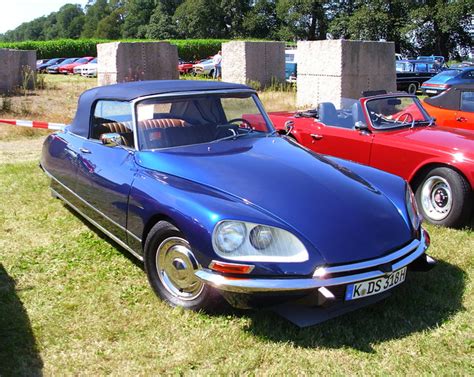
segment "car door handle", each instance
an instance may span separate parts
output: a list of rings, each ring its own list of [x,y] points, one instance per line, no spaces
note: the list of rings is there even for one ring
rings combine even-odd
[[[80,150],[82,153],[86,153],[87,154],[91,153],[91,151],[89,149],[85,148],[80,148]]]
[[[317,134],[312,134],[309,136],[311,136],[313,140],[321,140],[323,137],[323,135]]]
[[[468,120],[464,117],[459,117],[455,119],[457,120],[455,121],[461,122],[465,122]]]

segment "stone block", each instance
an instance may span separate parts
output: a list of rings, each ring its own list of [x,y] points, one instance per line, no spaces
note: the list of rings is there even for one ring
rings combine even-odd
[[[97,44],[98,58],[98,81],[99,85],[105,85],[123,82],[149,80],[160,80],[179,79],[179,74],[177,69],[178,63],[178,56],[177,47],[167,42],[112,42],[112,43]]]
[[[388,91],[396,91],[395,51],[393,42],[352,41],[344,40],[326,40],[324,41],[298,41],[298,48],[297,106],[302,107],[310,106],[314,107],[321,102],[333,102],[336,107],[342,107],[344,98],[360,98],[362,91],[384,89]]]
[[[0,93],[8,93],[26,85],[29,89],[33,89],[35,84],[36,70],[36,51],[30,50],[0,49]]]
[[[280,82],[284,82],[285,78],[285,56],[284,58],[285,44],[282,42],[258,42],[234,41],[222,44],[222,81],[246,84],[252,81],[258,82],[263,86],[269,86],[273,81]]]

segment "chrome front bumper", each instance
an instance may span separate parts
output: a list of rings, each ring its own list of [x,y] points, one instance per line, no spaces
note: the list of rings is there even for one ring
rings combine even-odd
[[[222,291],[237,293],[266,293],[277,292],[286,293],[311,290],[325,287],[338,286],[385,276],[390,272],[387,269],[395,271],[408,265],[422,256],[430,244],[423,229],[422,235],[420,240],[414,240],[408,245],[392,253],[382,257],[368,261],[325,268],[328,278],[276,278],[228,277],[206,268],[202,268],[196,271],[196,275],[201,281]],[[425,254],[426,262],[429,264],[435,261]],[[336,277],[330,277],[335,274],[340,275]]]

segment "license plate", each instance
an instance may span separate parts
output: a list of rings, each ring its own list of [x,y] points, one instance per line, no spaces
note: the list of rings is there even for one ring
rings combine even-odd
[[[406,275],[407,267],[403,268],[393,272],[388,276],[365,281],[348,285],[346,290],[345,300],[353,300],[365,297],[384,292],[400,284],[405,281]]]
[[[438,92],[435,90],[426,90],[426,93],[435,94]]]

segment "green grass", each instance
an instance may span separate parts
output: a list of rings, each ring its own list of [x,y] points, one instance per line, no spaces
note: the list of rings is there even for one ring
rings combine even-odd
[[[415,274],[388,299],[383,302],[311,328],[299,329],[269,311],[244,311],[230,310],[212,315],[169,308],[155,297],[140,266],[124,251],[89,227],[58,201],[49,196],[48,181],[35,162],[0,163],[0,273],[0,375],[90,375],[211,374],[268,374],[405,375],[410,374],[473,375],[474,333],[473,251],[474,237],[471,230],[462,231],[429,227],[432,238],[431,254],[441,261],[435,269],[425,274]]]

